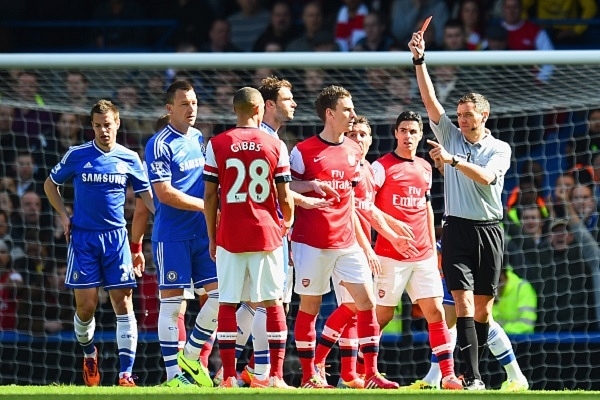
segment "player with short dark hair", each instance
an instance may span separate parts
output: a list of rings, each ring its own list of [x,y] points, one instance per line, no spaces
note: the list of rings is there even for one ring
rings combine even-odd
[[[284,272],[282,239],[290,229],[293,221],[294,205],[289,186],[290,177],[287,150],[283,142],[262,132],[259,128],[264,112],[264,102],[259,91],[248,86],[235,92],[233,103],[237,118],[237,127],[214,137],[207,147],[207,161],[203,177],[206,182],[205,195],[207,224],[209,235],[211,257],[216,258],[218,275],[221,285],[220,292],[217,336],[223,365],[223,379],[219,387],[238,387],[235,363],[235,350],[237,331],[236,307],[242,300],[261,304],[266,309],[266,328],[271,364],[270,376],[265,373],[253,375],[251,387],[288,387],[283,380],[283,364],[287,334],[285,315],[281,299],[285,276]],[[245,226],[246,240],[240,240],[233,233],[239,230],[239,226]],[[221,208],[220,220],[217,227],[217,209],[220,202]],[[278,203],[282,214],[282,223],[278,214]]]
[[[132,301],[132,288],[136,287],[136,276],[141,277],[142,268],[134,268],[128,243],[124,210],[127,186],[131,183],[135,193],[139,194],[150,210],[154,210],[149,182],[145,174],[138,154],[116,143],[116,137],[120,122],[118,109],[108,100],[99,100],[91,110],[91,120],[95,136],[94,140],[78,146],[71,147],[60,162],[52,170],[43,187],[51,204],[58,211],[69,246],[66,285],[74,290],[76,309],[74,320],[75,335],[84,352],[83,378],[87,386],[96,386],[100,384],[100,376],[97,350],[94,344],[95,321],[94,315],[98,302],[98,289],[101,285],[108,291],[117,319],[116,335],[120,361],[119,386],[136,386],[131,375],[137,347],[137,326]],[[69,180],[73,180],[75,195],[73,218],[70,218],[58,187]]]
[[[152,136],[146,145],[145,154],[149,177],[155,197],[156,210],[152,235],[153,251],[158,270],[161,303],[159,312],[158,333],[167,374],[166,385],[174,387],[190,385],[189,380],[182,374],[182,370],[189,374],[199,386],[212,386],[212,381],[206,367],[198,362],[200,351],[215,329],[218,306],[218,289],[216,267],[208,252],[208,240],[204,215],[204,183],[202,176],[205,159],[204,155],[205,147],[201,132],[194,128],[197,112],[197,97],[191,84],[186,81],[174,81],[167,90],[166,105],[170,120],[166,127]],[[194,328],[182,352],[178,352],[178,316],[183,299],[184,289],[192,284],[197,291],[202,288],[208,293],[208,299],[197,315]]]

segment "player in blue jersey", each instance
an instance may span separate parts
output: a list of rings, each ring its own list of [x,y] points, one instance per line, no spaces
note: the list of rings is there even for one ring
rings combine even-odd
[[[199,386],[213,386],[207,369],[197,361],[203,345],[211,336],[216,327],[218,307],[218,291],[216,266],[209,256],[207,230],[204,215],[204,182],[202,178],[205,160],[205,148],[201,132],[194,128],[197,112],[197,98],[193,88],[187,81],[176,81],[167,89],[166,106],[171,121],[166,127],[152,136],[146,145],[145,154],[149,178],[152,185],[156,210],[152,236],[154,257],[157,262],[161,303],[158,322],[158,334],[167,374],[166,385],[174,387],[187,385],[191,383],[182,372],[187,372]],[[183,350],[178,353],[178,316],[185,288],[190,286],[191,281],[196,289],[204,288],[209,297],[197,316],[194,328]]]
[[[98,368],[98,353],[94,343],[95,320],[94,315],[98,301],[98,289],[101,285],[108,291],[117,319],[116,333],[120,362],[119,386],[135,386],[132,375],[137,345],[137,326],[132,303],[132,290],[136,285],[135,276],[141,276],[142,268],[134,268],[128,243],[124,210],[127,186],[131,184],[134,190],[145,202],[150,211],[154,211],[149,184],[138,154],[116,143],[117,131],[120,125],[119,111],[110,101],[101,100],[91,109],[91,119],[95,137],[93,141],[70,148],[61,161],[52,170],[44,185],[45,192],[52,206],[58,211],[69,246],[66,286],[74,289],[76,308],[74,327],[77,340],[83,348],[84,355],[83,374],[84,382],[89,386],[100,385],[100,374]],[[73,181],[75,195],[73,217],[69,218],[59,186],[69,180]]]

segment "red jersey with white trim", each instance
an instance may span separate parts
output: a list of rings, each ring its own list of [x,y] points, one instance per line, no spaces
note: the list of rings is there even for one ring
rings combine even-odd
[[[351,247],[356,241],[352,211],[353,207],[353,187],[358,179],[361,157],[361,150],[358,144],[346,137],[342,143],[328,143],[317,135],[312,137],[297,144],[290,154],[291,172],[294,179],[306,181],[318,180],[326,182],[340,194],[340,201],[331,207],[314,209],[296,208],[296,216],[295,223],[292,233],[292,241],[305,244],[320,249],[341,249]],[[314,192],[307,192],[303,195],[311,197],[320,197]]]
[[[354,187],[355,210],[357,214],[363,231],[371,243],[371,221],[374,199],[374,173],[370,163],[366,160],[361,162],[361,169],[359,178],[355,188]]]
[[[375,205],[384,212],[397,219],[407,223],[411,226],[415,237],[414,245],[418,251],[418,255],[409,259],[413,261],[418,261],[430,258],[434,255],[428,221],[427,203],[432,182],[432,170],[430,164],[420,157],[416,157],[412,160],[402,158],[394,153],[390,153],[383,156],[373,163],[373,167],[375,179]],[[376,254],[402,261],[408,259],[397,252],[388,240],[378,234],[375,247]]]
[[[211,139],[207,148],[203,179],[220,184],[220,199],[221,213],[217,233],[216,244],[233,253],[239,253],[263,251],[271,251],[282,246],[280,219],[277,214],[277,193],[274,183],[291,182],[289,158],[284,142],[266,134],[258,128],[235,128],[222,133]]]

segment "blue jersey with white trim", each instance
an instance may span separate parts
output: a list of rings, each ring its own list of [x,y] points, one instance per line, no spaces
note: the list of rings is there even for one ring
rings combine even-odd
[[[187,134],[182,134],[169,124],[162,130],[153,135],[146,145],[145,154],[149,179],[151,183],[162,182],[170,182],[175,189],[194,197],[203,198],[204,194],[204,182],[202,178],[205,161],[205,147],[201,132],[194,128],[189,128]],[[154,201],[156,209],[152,236],[152,240],[162,242],[187,240],[198,237],[207,237],[206,221],[202,212],[181,210],[160,202],[155,194]]]
[[[113,150],[106,152],[99,148],[93,140],[81,145],[71,147],[60,162],[51,171],[50,178],[56,185],[61,185],[72,178],[75,196],[72,225],[77,228],[98,231],[106,231],[125,226],[124,208],[128,183],[132,184],[133,190],[137,193],[150,190],[150,186],[137,153],[119,144]]]

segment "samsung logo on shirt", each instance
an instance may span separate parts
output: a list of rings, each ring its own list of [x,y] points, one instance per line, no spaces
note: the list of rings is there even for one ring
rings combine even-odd
[[[180,171],[183,172],[196,168],[205,166],[204,165],[204,158],[195,158],[195,159],[184,161],[179,167]]]
[[[127,175],[113,174],[89,173],[83,173],[82,176],[82,181],[88,183],[115,183],[121,185],[126,185],[127,181]]]

